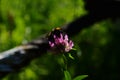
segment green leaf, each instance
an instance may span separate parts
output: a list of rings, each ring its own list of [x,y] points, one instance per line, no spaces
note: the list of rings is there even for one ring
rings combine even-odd
[[[81,75],[76,77],[72,80],[82,80],[87,77],[89,76],[87,75]]]
[[[76,48],[72,48],[72,50],[78,50]]]
[[[72,80],[71,77],[70,73],[66,70],[65,72],[64,70],[65,80]]]
[[[69,52],[69,56],[71,59],[75,59],[74,58]]]

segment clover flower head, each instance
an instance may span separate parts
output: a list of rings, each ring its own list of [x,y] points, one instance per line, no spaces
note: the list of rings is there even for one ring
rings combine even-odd
[[[60,36],[57,36],[55,33],[53,36],[53,41],[49,40],[49,44],[52,49],[60,52],[68,52],[72,49],[74,45],[71,39],[70,41],[67,34],[64,34],[60,33]]]

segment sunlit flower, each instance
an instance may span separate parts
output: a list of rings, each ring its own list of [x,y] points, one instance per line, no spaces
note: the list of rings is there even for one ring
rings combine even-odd
[[[49,44],[52,50],[59,52],[68,52],[72,49],[74,45],[71,39],[70,41],[67,34],[62,34],[61,32],[59,36],[55,34],[53,36],[53,40],[49,40]]]

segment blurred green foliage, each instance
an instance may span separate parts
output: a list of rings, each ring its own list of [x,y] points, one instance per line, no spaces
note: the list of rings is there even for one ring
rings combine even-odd
[[[71,0],[63,0],[59,1],[53,0],[33,0],[35,1],[29,0],[25,0],[27,1],[21,0],[10,0],[12,1],[6,0],[0,0],[0,40],[1,44],[0,51],[8,49],[22,43],[28,42],[28,41],[37,37],[40,35],[45,33],[49,31],[53,28],[56,27],[61,26],[71,21],[75,18],[84,14],[85,12],[84,8],[84,4],[82,0],[75,0],[77,1]]]
[[[53,0],[4,0],[0,0],[0,52],[4,51],[19,45],[30,41],[45,33],[49,32],[52,28],[64,25],[65,24],[72,21],[76,18],[84,15],[88,12],[84,9],[84,4],[85,4],[83,0],[59,0],[61,1]],[[92,27],[85,29],[77,35],[72,38],[75,44],[75,47],[77,50],[77,52],[72,52],[79,55],[75,57],[75,60],[71,60],[71,58],[68,62],[68,69],[73,78],[81,74],[83,75],[86,74],[91,78],[87,80],[117,80],[118,77],[119,79],[119,73],[117,69],[119,69],[118,63],[120,54],[118,54],[119,52],[119,45],[120,37],[119,39],[120,31],[120,27],[119,29],[120,21],[120,20],[118,20],[114,23],[112,23],[112,21],[108,19],[91,25]],[[61,58],[57,55],[46,54],[37,59],[33,60],[30,64],[23,69],[18,72],[15,72],[2,79],[4,80],[62,80],[64,77],[63,71],[61,69],[60,64]],[[114,27],[111,26],[116,26]]]

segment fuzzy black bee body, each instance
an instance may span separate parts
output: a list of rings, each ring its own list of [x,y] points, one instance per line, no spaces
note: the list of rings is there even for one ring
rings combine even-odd
[[[55,28],[49,33],[47,37],[49,41],[55,42],[54,41],[54,34],[56,37],[60,37],[61,32],[63,35],[63,32],[61,28],[57,27],[58,28]]]

